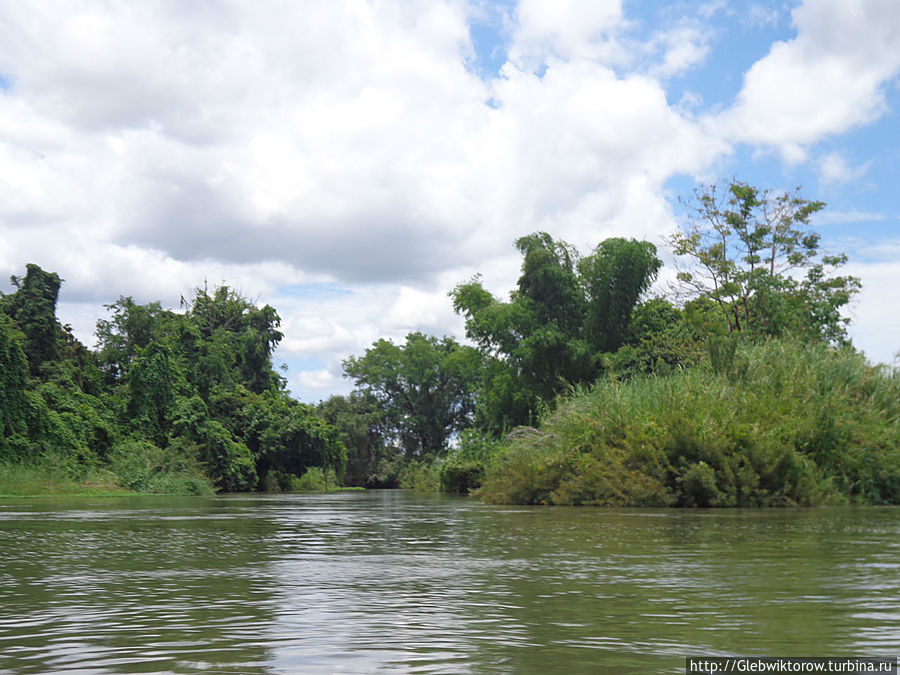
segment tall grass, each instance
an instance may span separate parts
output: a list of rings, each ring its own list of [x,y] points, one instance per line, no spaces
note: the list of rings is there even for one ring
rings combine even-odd
[[[94,458],[88,463],[63,452],[49,450],[26,459],[0,461],[0,495],[13,496],[56,495],[109,495],[130,493],[184,495],[214,494],[215,489],[203,471],[202,467],[193,455],[172,449],[161,449],[147,442],[126,441],[114,447],[105,462]]]
[[[107,470],[96,468],[87,468],[74,472],[56,457],[46,456],[30,461],[7,460],[0,463],[0,495],[7,496],[60,495],[89,495],[94,496],[128,492],[117,483],[116,476]]]
[[[619,505],[739,506],[806,505],[853,502],[900,504],[900,377],[885,368],[869,366],[858,353],[773,339],[761,345],[742,345],[733,350],[717,348],[714,356],[697,367],[665,377],[600,382],[588,391],[573,394],[543,421],[540,432],[509,441],[488,467],[480,493],[488,502]]]

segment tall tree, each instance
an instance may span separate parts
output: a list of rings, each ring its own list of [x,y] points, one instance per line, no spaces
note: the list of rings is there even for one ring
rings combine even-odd
[[[57,274],[45,271],[36,264],[27,264],[25,277],[11,277],[11,282],[18,290],[13,294],[2,297],[2,308],[15,322],[17,327],[26,337],[24,349],[33,375],[37,375],[43,363],[59,359],[60,353],[61,329],[56,319],[56,307],[60,288],[62,281]]]
[[[356,381],[357,386],[368,392],[378,400],[390,433],[410,457],[439,455],[446,451],[451,437],[471,424],[474,416],[475,388],[481,358],[473,348],[459,345],[449,337],[439,338],[415,332],[408,335],[403,345],[396,345],[388,340],[380,339],[360,357],[350,357],[343,362],[345,374]]]
[[[335,394],[317,405],[316,411],[319,416],[339,430],[339,437],[348,452],[344,478],[344,485],[371,487],[395,487],[390,481],[390,476],[384,475],[389,469],[388,465],[397,453],[385,443],[386,423],[382,416],[378,399],[371,393],[356,390],[345,396]]]
[[[598,373],[600,353],[615,350],[624,341],[633,308],[654,279],[660,265],[652,244],[624,239],[610,239],[600,243],[589,257],[579,260],[578,252],[568,243],[553,240],[547,233],[540,232],[517,239],[516,246],[523,255],[521,276],[508,302],[503,302],[484,289],[478,277],[456,287],[451,294],[455,311],[465,317],[467,336],[476,343],[486,359],[485,373],[479,393],[478,420],[480,425],[495,433],[501,433],[510,426],[535,423],[538,409],[571,385],[594,380]]]
[[[26,388],[28,373],[28,363],[23,349],[24,337],[20,332],[14,329],[12,321],[6,314],[0,311],[0,459],[4,459],[11,453],[10,444],[12,437],[24,435],[27,431],[27,422],[29,414]]]
[[[580,261],[579,270],[587,295],[587,311],[585,327],[588,339],[595,352],[613,352],[622,345],[628,332],[633,310],[641,297],[648,290],[655,279],[662,264],[656,254],[656,248],[652,243],[621,238],[613,238],[602,241],[596,248],[593,254]]]
[[[837,276],[832,273],[847,261],[846,255],[824,255],[820,249],[820,235],[807,229],[811,216],[824,208],[824,202],[803,199],[798,188],[792,192],[771,193],[737,181],[729,184],[722,195],[715,185],[698,190],[692,203],[694,217],[688,229],[669,238],[676,254],[687,257],[691,265],[678,273],[679,282],[693,297],[708,297],[718,305],[729,331],[754,336],[791,333],[836,343],[846,342],[846,319],[840,313],[860,287],[859,279],[851,276]]]

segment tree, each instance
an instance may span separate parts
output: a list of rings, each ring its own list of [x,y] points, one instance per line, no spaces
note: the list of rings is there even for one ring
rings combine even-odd
[[[324,420],[338,429],[340,440],[348,451],[344,479],[344,485],[371,487],[395,487],[392,462],[398,452],[386,444],[386,423],[382,417],[379,401],[371,392],[354,390],[345,396],[334,395],[317,405],[316,412]]]
[[[678,279],[692,297],[708,297],[718,305],[729,333],[737,332],[751,337],[791,333],[835,343],[845,343],[847,320],[840,313],[860,287],[859,280],[851,276],[832,276],[832,272],[846,262],[846,256],[821,254],[819,235],[806,229],[811,216],[825,207],[823,202],[806,200],[798,192],[770,193],[737,181],[729,184],[723,196],[714,185],[697,191],[691,205],[694,216],[688,229],[669,238],[675,253],[690,260],[692,269],[679,271]],[[805,271],[805,278],[796,276]]]
[[[396,345],[388,340],[380,339],[360,357],[350,357],[343,362],[344,373],[378,401],[388,432],[409,457],[435,456],[444,453],[452,436],[471,425],[474,416],[475,390],[480,361],[477,351],[460,345],[449,337],[439,338],[415,332],[407,335],[404,345]]]
[[[0,311],[0,459],[5,459],[10,453],[10,438],[21,437],[27,434],[27,421],[29,412],[26,391],[28,372],[28,363],[23,349],[24,337],[21,333],[13,328],[12,321],[6,314]]]
[[[3,297],[0,307],[14,320],[17,327],[26,337],[24,350],[28,360],[32,375],[38,375],[42,363],[59,359],[61,330],[55,315],[58,296],[62,281],[57,274],[45,271],[35,264],[27,264],[25,277],[11,277],[11,281],[17,290],[14,294]]]
[[[153,302],[143,305],[136,304],[132,297],[121,296],[116,302],[104,306],[111,314],[111,318],[98,320],[95,333],[97,337],[101,367],[109,383],[117,381],[126,374],[138,350],[148,347],[152,341],[163,339],[162,325],[167,318],[174,320],[175,315],[162,309],[160,302]]]
[[[261,484],[265,484],[265,480],[271,471],[275,472],[277,479],[292,475],[300,478],[310,467],[333,469],[338,476],[343,474],[346,461],[346,450],[338,437],[337,429],[317,416],[312,407],[292,399],[283,392],[267,392],[261,395],[251,395],[248,403],[243,412],[246,419],[244,437],[256,461],[256,468]]]
[[[479,276],[451,291],[455,311],[466,318],[466,335],[479,346],[486,363],[478,400],[478,424],[485,429],[499,435],[512,426],[535,423],[538,409],[568,387],[596,379],[602,362],[601,354],[618,348],[624,342],[633,308],[652,282],[661,264],[651,243],[611,238],[599,244],[590,256],[580,259],[577,251],[567,243],[553,240],[547,233],[539,232],[516,240],[516,247],[523,255],[521,276],[507,303],[499,300],[482,287]]]
[[[633,311],[637,303],[655,279],[662,264],[656,254],[656,248],[651,242],[611,238],[600,243],[592,255],[580,261],[579,269],[587,295],[586,335],[595,352],[612,352],[618,349],[626,339]]]

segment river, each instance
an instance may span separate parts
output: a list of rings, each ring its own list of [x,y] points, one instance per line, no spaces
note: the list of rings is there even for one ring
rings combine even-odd
[[[686,655],[871,656],[898,654],[900,640],[900,509],[850,508],[762,510],[666,510],[488,506],[472,499],[416,495],[402,490],[311,495],[243,495],[189,498],[3,499],[0,508],[0,673],[431,673],[683,673]]]

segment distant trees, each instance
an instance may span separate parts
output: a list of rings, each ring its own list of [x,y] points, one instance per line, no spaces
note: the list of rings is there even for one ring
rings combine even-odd
[[[125,405],[125,424],[132,432],[162,447],[175,445],[197,456],[218,488],[234,491],[278,484],[288,486],[291,476],[298,477],[311,467],[329,468],[341,473],[346,456],[335,429],[317,417],[311,407],[292,400],[284,390],[284,381],[272,368],[271,355],[281,338],[279,314],[270,306],[257,307],[228,287],[220,286],[211,293],[199,288],[183,315],[161,308],[158,302],[140,306],[127,296],[108,306],[112,318],[98,322],[98,358],[109,383]]]
[[[453,435],[470,426],[474,418],[476,385],[482,360],[475,349],[460,345],[450,338],[438,338],[415,332],[407,335],[404,345],[396,345],[387,340],[379,340],[360,357],[350,357],[344,361],[344,371],[377,405],[381,415],[383,434],[409,457],[435,456],[445,452]]]
[[[157,301],[142,305],[125,296],[108,306],[110,317],[97,322],[98,351],[88,351],[54,315],[61,279],[35,265],[28,265],[26,277],[12,279],[17,291],[0,299],[0,460],[52,457],[75,471],[78,467],[108,466],[132,489],[203,489],[203,480],[229,491],[288,485],[312,466],[342,472],[346,455],[335,428],[316,416],[312,408],[290,398],[279,375],[272,369],[271,354],[281,338],[278,313],[269,306],[258,307],[224,285],[211,292],[199,288],[183,314],[164,309]],[[178,473],[177,488],[169,478]]]
[[[400,345],[384,338],[342,364],[357,389],[347,396],[334,396],[314,407],[292,400],[271,361],[282,336],[279,314],[270,305],[258,306],[226,286],[198,290],[179,312],[123,296],[108,306],[109,315],[97,323],[98,350],[87,350],[54,315],[62,279],[30,264],[24,277],[13,277],[14,293],[0,296],[0,462],[50,454],[72,464],[117,467],[130,486],[159,486],[159,475],[176,470],[225,490],[285,488],[310,468],[331,470],[353,485],[396,486],[404,469],[450,455],[444,465],[448,485],[474,486],[497,439],[517,425],[539,425],[560,394],[603,380],[629,381],[643,375],[668,376],[703,363],[717,375],[736,376],[739,345],[783,337],[828,346],[849,345],[843,311],[861,285],[856,277],[835,274],[847,257],[822,253],[819,236],[806,228],[824,204],[804,199],[798,192],[774,194],[734,181],[720,191],[714,186],[696,192],[690,226],[670,239],[674,252],[689,264],[678,271],[678,297],[646,297],[662,266],[653,243],[622,238],[605,239],[586,255],[543,231],[516,239],[521,272],[509,298],[494,297],[477,276],[456,286],[449,295],[474,347],[414,331]],[[701,467],[691,479],[706,480]]]
[[[28,371],[28,362],[24,352],[24,335],[14,328],[13,321],[4,313],[0,311],[0,460],[16,454],[11,446],[20,443],[27,432],[27,420],[29,412],[28,400],[26,396],[26,390]]]
[[[61,329],[56,320],[55,313],[59,290],[62,282],[57,274],[46,272],[34,264],[27,264],[25,277],[12,276],[11,281],[17,291],[10,295],[3,296],[0,309],[13,319],[17,327],[25,336],[24,350],[27,357],[32,375],[38,374],[41,364],[58,359],[60,350],[59,340]]]

